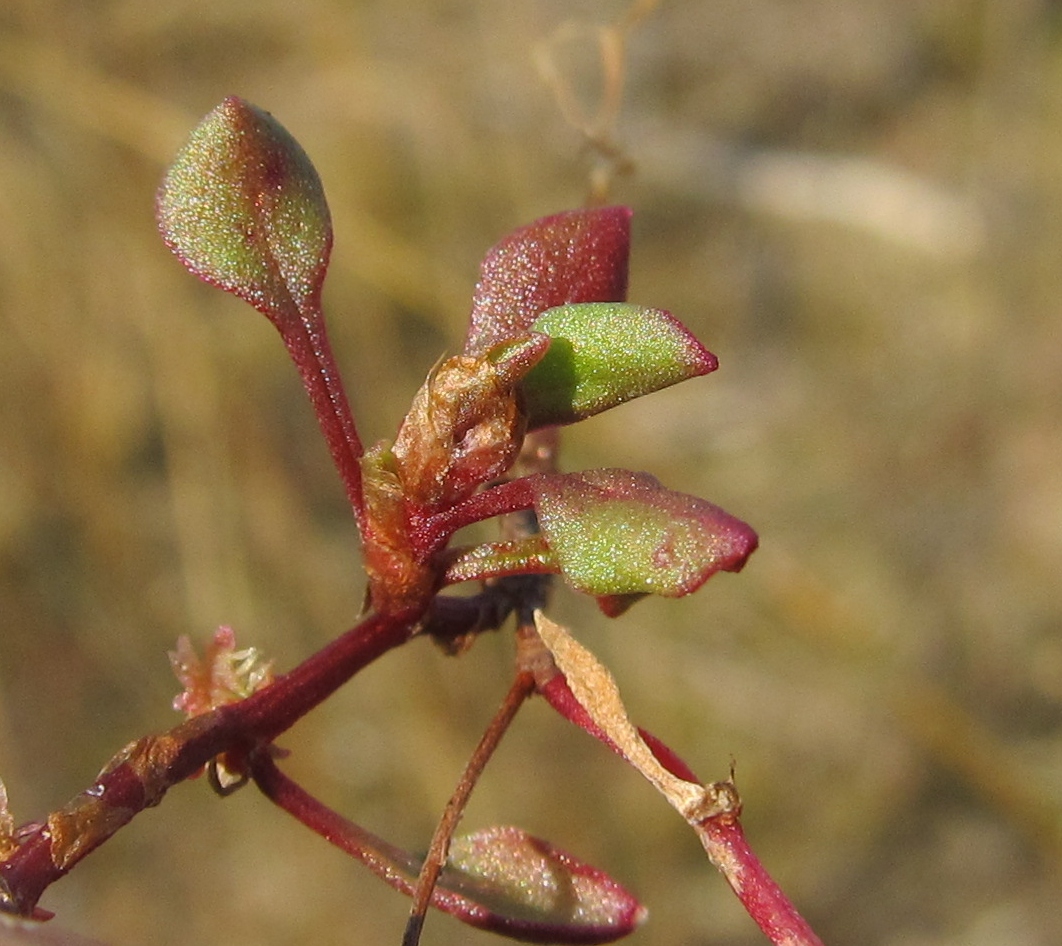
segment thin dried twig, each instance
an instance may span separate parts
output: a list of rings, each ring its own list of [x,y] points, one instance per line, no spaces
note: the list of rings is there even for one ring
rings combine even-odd
[[[403,946],[418,946],[425,918],[437,882],[448,857],[450,842],[466,807],[471,794],[483,771],[521,706],[535,689],[534,678],[529,672],[521,671],[517,675],[509,691],[473,753],[438,823],[422,867],[413,896],[413,903],[402,942]]]
[[[594,207],[607,203],[614,179],[633,173],[635,164],[617,140],[616,133],[623,97],[626,72],[626,52],[629,38],[638,25],[659,6],[659,0],[635,0],[614,23],[604,26],[591,26],[574,22],[565,23],[547,39],[537,45],[534,51],[534,62],[541,78],[551,93],[564,120],[583,137],[586,148],[595,159],[590,175],[590,190],[587,203]],[[598,101],[585,106],[559,62],[559,51],[568,44],[587,42],[596,44],[601,74],[601,86]]]

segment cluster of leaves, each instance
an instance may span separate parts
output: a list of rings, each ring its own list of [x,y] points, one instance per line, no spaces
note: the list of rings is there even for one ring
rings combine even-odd
[[[428,903],[480,927],[538,942],[608,942],[629,932],[645,917],[642,906],[612,878],[516,828],[491,828],[460,839],[451,837],[463,801],[522,700],[536,692],[567,718],[622,755],[657,788],[689,823],[758,923],[775,942],[817,942],[750,852],[738,824],[740,802],[731,780],[704,786],[669,748],[630,722],[609,671],[546,614],[550,576],[558,575],[616,617],[646,594],[683,597],[718,571],[739,571],[758,542],[751,527],[704,500],[669,490],[651,475],[612,468],[562,474],[556,467],[557,428],[717,368],[716,358],[670,313],[626,302],[630,212],[622,207],[583,209],[544,218],[512,233],[491,249],[483,262],[463,350],[431,370],[393,440],[362,446],[326,334],[320,297],[332,246],[331,218],[318,175],[301,147],[269,114],[235,97],[225,100],[199,124],[169,170],[159,194],[158,215],[162,237],[190,272],[252,304],[276,326],[300,374],[346,490],[361,539],[367,580],[366,618],[288,674],[275,676],[253,650],[237,651],[233,632],[222,628],[202,660],[184,639],[171,659],[185,689],[176,704],[190,719],[170,733],[133,742],[110,763],[91,788],[42,824],[16,828],[5,810],[0,811],[0,904],[11,912],[32,915],[43,888],[174,784],[207,766],[216,788],[225,793],[252,779],[272,800],[416,900],[405,942],[415,944]],[[514,685],[468,769],[426,859],[400,851],[329,809],[280,771],[274,739],[373,659],[417,635],[430,635],[453,651],[514,615],[518,648]],[[451,544],[457,530],[492,518],[501,524],[499,540],[464,547]],[[443,594],[449,586],[471,582],[479,589],[467,595]]]

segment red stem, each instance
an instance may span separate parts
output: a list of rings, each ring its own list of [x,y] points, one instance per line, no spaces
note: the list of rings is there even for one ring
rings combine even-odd
[[[15,832],[17,848],[0,863],[0,910],[30,916],[44,890],[144,809],[158,804],[168,789],[198,772],[212,759],[223,753],[244,754],[272,741],[372,661],[390,649],[408,641],[420,614],[388,616],[372,615],[270,685],[237,703],[229,704],[192,719],[161,735],[144,737],[119,752],[91,786],[43,821],[25,825]]]
[[[747,842],[741,824],[734,815],[706,819],[695,828],[712,863],[721,871],[750,916],[772,942],[778,946],[823,946],[822,942],[767,871]]]
[[[722,873],[752,919],[776,946],[822,946],[821,941],[767,871],[748,843],[736,814],[728,813],[706,819],[693,826],[714,866]],[[564,676],[559,671],[548,680],[539,683],[538,690],[560,714],[622,756],[622,751],[604,734],[572,692]],[[692,770],[670,747],[640,727],[639,732],[659,761],[672,773],[688,781],[699,782]]]
[[[257,753],[249,760],[253,779],[264,795],[303,824],[338,848],[362,863],[375,874],[396,889],[408,895],[412,895],[419,864],[407,853],[375,835],[326,806],[280,770],[268,753]]]
[[[457,505],[439,512],[415,524],[411,538],[412,544],[417,552],[427,555],[442,547],[448,538],[461,528],[482,521],[502,515],[532,508],[534,497],[529,476],[506,481],[474,495]]]
[[[365,516],[360,459],[363,449],[328,338],[323,318],[318,310],[301,312],[299,317],[277,322],[284,342],[298,370],[335,464],[344,484],[359,530],[364,535]]]
[[[312,655],[294,669],[244,700],[221,708],[238,717],[237,725],[253,742],[265,743],[273,740],[334,692],[364,667],[387,651],[406,642],[413,635],[413,629],[422,615],[418,612],[390,615],[373,614]]]

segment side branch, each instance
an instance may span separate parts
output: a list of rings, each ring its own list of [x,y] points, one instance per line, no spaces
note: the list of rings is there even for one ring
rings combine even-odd
[[[373,615],[327,645],[287,674],[242,701],[228,704],[196,717],[160,735],[144,737],[124,747],[97,776],[95,783],[42,822],[27,823],[13,832],[13,848],[0,863],[0,911],[26,916],[32,915],[44,890],[144,809],[157,805],[170,788],[195,774],[223,752],[241,758],[280,735],[372,661],[390,649],[406,642],[414,633],[419,615],[389,616]]]
[[[731,780],[703,786],[711,810],[702,817],[687,818],[714,866],[722,873],[749,915],[775,946],[822,946],[821,941],[775,881],[747,842],[739,820],[741,801]],[[552,663],[543,660],[538,670],[538,690],[555,710],[620,755],[637,768],[674,804],[667,787],[636,754],[639,741],[664,770],[691,787],[699,781],[689,766],[661,740],[639,728],[636,737],[621,745],[602,723],[603,715],[592,712],[571,687],[569,679]],[[596,687],[602,688],[601,680],[595,680]],[[524,648],[533,648],[533,641]]]

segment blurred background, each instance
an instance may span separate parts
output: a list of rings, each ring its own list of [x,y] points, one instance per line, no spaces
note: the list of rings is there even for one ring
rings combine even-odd
[[[0,766],[18,822],[41,817],[82,789],[124,742],[176,723],[166,653],[182,633],[204,643],[220,623],[288,668],[355,621],[363,590],[351,517],[296,377],[271,326],[246,306],[187,277],[155,235],[152,197],[165,166],[201,116],[232,92],[272,111],[317,164],[333,209],[337,243],[325,297],[333,340],[366,441],[391,436],[415,388],[440,354],[459,349],[479,257],[510,228],[585,201],[593,182],[635,209],[631,299],[672,310],[721,358],[720,371],[601,416],[567,433],[564,466],[631,466],[719,504],[757,527],[763,545],[741,576],[721,575],[686,601],[646,601],[615,623],[561,589],[553,612],[613,668],[635,719],[674,745],[707,780],[725,777],[733,761],[752,843],[828,944],[1037,946],[1062,941],[1062,343],[1062,8],[1048,0],[706,0],[637,8],[604,0],[303,0],[5,0],[0,11]],[[45,894],[61,925],[119,946],[398,943],[408,903],[248,789],[222,801],[201,781],[180,786]],[[652,913],[632,945],[764,943],[682,822],[638,775],[535,702],[521,716],[474,797],[465,827],[514,822],[611,872],[641,896]],[[512,635],[502,631],[455,660],[422,641],[382,659],[286,736],[287,770],[341,811],[404,847],[422,848],[466,758],[510,682]],[[497,941],[432,914],[426,945]]]

